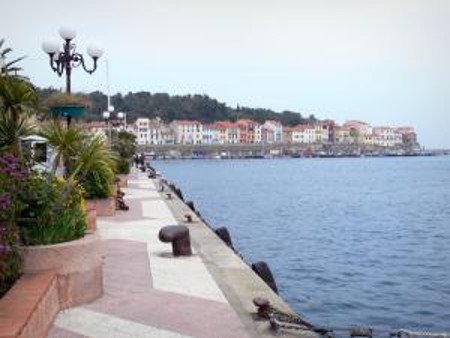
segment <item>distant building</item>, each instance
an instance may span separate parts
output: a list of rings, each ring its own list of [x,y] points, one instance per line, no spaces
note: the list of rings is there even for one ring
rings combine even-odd
[[[262,142],[263,143],[269,144],[276,143],[282,143],[283,141],[283,127],[281,123],[277,121],[271,120],[267,120],[262,126],[261,134]]]
[[[151,119],[145,118],[138,118],[134,124],[129,124],[126,130],[133,132],[137,138],[137,143],[141,145],[150,144],[255,144],[263,143],[268,144],[290,143],[309,144],[361,144],[388,147],[395,147],[401,145],[417,146],[417,136],[413,127],[408,126],[394,127],[387,126],[373,127],[364,121],[350,120],[339,126],[332,120],[317,121],[311,124],[284,127],[279,121],[268,120],[261,124],[255,121],[247,119],[241,119],[236,122],[226,121],[220,121],[208,124],[203,124],[198,121],[184,120],[176,120],[169,124],[164,123],[160,118]],[[109,125],[102,120],[81,125],[83,128],[94,132],[106,135]],[[110,126],[114,129],[123,130],[124,126],[111,120]]]
[[[135,122],[133,126],[133,130],[136,137],[137,144],[142,145],[149,144],[150,142],[150,119],[146,118],[138,118]]]
[[[349,127],[340,126],[336,126],[334,132],[334,137],[335,143],[340,144],[350,144],[355,143],[355,139],[354,138],[351,134],[351,128]]]
[[[211,123],[213,124],[204,124],[202,130],[202,144],[220,144],[221,142],[220,136],[219,133],[219,129],[216,123]]]
[[[373,129],[373,133],[378,139],[378,146],[391,147],[403,144],[403,138],[401,133],[397,132],[395,128],[391,127],[374,127]]]
[[[180,144],[201,144],[203,138],[202,125],[199,121],[181,120],[174,120],[170,125],[174,132],[174,137],[175,143]]]
[[[256,121],[245,119],[241,119],[236,122],[238,127],[239,127],[240,139],[240,143],[243,144],[249,144],[260,143],[261,139],[261,129],[260,125]]]

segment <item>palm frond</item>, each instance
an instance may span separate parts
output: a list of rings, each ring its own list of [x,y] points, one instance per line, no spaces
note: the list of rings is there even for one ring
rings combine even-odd
[[[9,53],[13,51],[12,50],[11,48],[7,48],[3,50],[0,54],[3,58],[4,57]]]
[[[7,63],[6,63],[4,67],[5,67],[7,71],[12,71],[11,66],[25,59],[26,57],[27,56],[22,56],[18,58]]]

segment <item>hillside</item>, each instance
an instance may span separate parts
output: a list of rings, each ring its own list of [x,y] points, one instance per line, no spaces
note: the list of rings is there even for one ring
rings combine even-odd
[[[309,122],[315,120],[314,116],[303,117],[301,113],[289,111],[277,112],[269,109],[259,108],[240,107],[232,108],[221,102],[206,95],[188,95],[182,96],[176,95],[172,96],[166,93],[153,93],[142,91],[123,95],[119,93],[111,96],[111,103],[115,107],[115,111],[121,111],[126,112],[128,120],[133,120],[139,117],[144,117],[153,118],[158,116],[167,122],[182,119],[197,120],[206,123],[222,120],[233,120],[246,118],[261,122],[268,120],[275,120],[279,121],[284,125],[291,125],[304,124]],[[102,118],[102,112],[106,110],[107,102],[107,96],[101,92],[98,91],[87,94],[92,102],[92,106],[86,117],[87,120],[98,120]],[[57,90],[50,88],[39,89],[42,98],[45,99],[48,95]]]

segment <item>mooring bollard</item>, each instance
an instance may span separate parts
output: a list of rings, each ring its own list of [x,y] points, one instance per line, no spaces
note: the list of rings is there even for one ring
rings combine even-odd
[[[232,239],[228,230],[226,227],[220,227],[215,230],[215,232],[220,239],[228,246],[233,249]]]
[[[172,200],[172,198],[173,198],[171,193],[166,193],[166,196],[168,200]]]
[[[195,212],[194,202],[192,201],[186,201],[186,205],[193,211]]]
[[[185,217],[187,223],[192,223],[193,219],[192,220],[192,215],[188,214],[186,214]]]
[[[186,226],[180,225],[170,225],[162,228],[159,233],[159,239],[163,242],[167,243],[171,242],[172,246],[173,256],[187,256],[192,254],[189,230]]]
[[[269,300],[265,298],[261,297],[256,297],[254,298],[253,299],[253,303],[257,308],[257,313],[259,317],[265,319],[269,319],[269,315],[271,307]]]
[[[274,292],[278,294],[278,291],[276,283],[273,275],[267,263],[263,261],[258,261],[260,262],[253,263],[251,266],[252,270],[271,288]]]

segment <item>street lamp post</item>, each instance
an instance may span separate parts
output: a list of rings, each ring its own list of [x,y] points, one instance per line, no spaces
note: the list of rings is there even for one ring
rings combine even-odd
[[[103,117],[107,124],[108,134],[108,141],[110,148],[112,145],[112,130],[111,121],[113,110],[113,106],[109,106],[109,107],[108,111],[104,111],[103,113]],[[126,122],[126,114],[122,112],[118,112],[117,114],[117,118]]]
[[[87,51],[88,55],[93,59],[93,65],[91,69],[86,66],[85,59],[81,53],[76,52],[76,45],[72,42],[76,35],[76,31],[74,29],[66,27],[59,28],[59,33],[64,42],[63,41],[62,51],[58,42],[54,40],[47,40],[42,43],[42,49],[49,55],[50,67],[60,78],[65,72],[66,78],[66,91],[69,95],[71,92],[71,79],[72,69],[81,65],[82,67],[87,73],[92,74],[97,68],[97,61],[103,55],[103,50],[95,46],[88,46]],[[71,116],[68,116],[68,125],[70,125]]]

